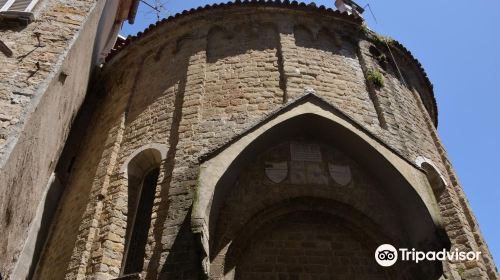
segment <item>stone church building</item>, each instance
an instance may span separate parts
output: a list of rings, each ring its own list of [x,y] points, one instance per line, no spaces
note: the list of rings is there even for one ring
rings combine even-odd
[[[420,64],[403,45],[370,31],[359,16],[294,1],[245,1],[201,7],[161,20],[136,36],[115,40],[123,20],[133,21],[139,0],[2,0],[0,4],[0,270],[1,279],[107,279],[286,279],[500,279],[493,259],[437,133],[438,111],[431,83]],[[381,243],[423,251],[455,250],[481,253],[473,261],[448,261],[398,262],[392,267],[378,266],[373,254]]]

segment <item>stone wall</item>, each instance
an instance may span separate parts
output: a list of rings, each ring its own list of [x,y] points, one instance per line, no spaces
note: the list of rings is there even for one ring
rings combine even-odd
[[[382,182],[377,179],[378,174],[368,174],[352,158],[330,144],[316,142],[313,135],[306,140],[298,140],[286,141],[267,150],[253,161],[248,163],[225,198],[219,215],[210,257],[211,261],[210,279],[222,279],[225,274],[235,272],[234,279],[255,279],[259,276],[268,277],[270,273],[280,272],[287,279],[333,276],[348,278],[371,275],[370,280],[386,276],[404,278],[404,268],[383,271],[379,270],[372,256],[378,244],[389,243],[405,247],[402,219],[391,200],[380,186]],[[318,158],[301,159],[297,150],[317,150]],[[348,168],[347,175],[338,177],[332,168],[333,164],[339,168]],[[276,164],[281,165],[281,171],[276,169]]]
[[[431,159],[450,184],[449,188],[437,197],[453,247],[468,250],[482,249],[485,256],[479,262],[447,264],[447,274],[460,271],[466,279],[497,279],[494,265],[436,133],[435,125],[436,117],[431,89],[425,75],[408,52],[396,42],[388,45],[406,79],[401,78],[385,44],[380,44],[375,34],[363,31],[359,21],[348,16],[310,6],[295,6],[291,9],[284,4],[258,4],[252,3],[210,8],[177,17],[150,29],[138,39],[131,40],[109,60],[96,83],[103,83],[102,97],[71,174],[51,239],[46,248],[43,262],[39,269],[38,280],[56,274],[57,278],[80,279],[92,275],[100,279],[110,279],[120,276],[126,227],[127,184],[123,168],[132,152],[154,142],[167,146],[168,152],[162,162],[146,253],[143,278],[200,279],[200,254],[196,240],[190,230],[190,214],[196,188],[200,157],[224,145],[266,117],[308,92],[314,92],[368,131],[401,158],[413,164],[419,155]],[[379,90],[366,78],[369,70],[377,70],[384,76],[385,86]],[[387,56],[387,65],[381,63],[371,46]]]
[[[296,214],[281,221],[277,221],[257,233],[250,246],[242,257],[242,263],[238,265],[235,272],[239,279],[275,279],[276,274],[281,279],[330,279],[334,278],[347,279],[386,279],[390,277],[381,267],[376,264],[372,255],[376,248],[367,248],[357,238],[360,234],[347,227],[340,221],[336,221],[329,217],[306,212]]]

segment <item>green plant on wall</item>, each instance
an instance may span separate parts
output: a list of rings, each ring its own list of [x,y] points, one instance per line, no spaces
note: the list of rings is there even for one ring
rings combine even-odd
[[[461,279],[465,278],[464,277],[464,275],[465,271],[464,268],[460,267],[459,269],[458,267],[458,273]]]
[[[376,89],[379,89],[384,87],[384,78],[382,74],[377,70],[373,70],[373,69],[368,71],[367,76],[368,81],[369,81],[374,85]]]
[[[374,35],[373,38],[374,43],[378,44],[376,45],[381,45],[385,46],[387,45],[391,45],[394,43],[394,39],[391,38],[387,36],[377,35],[379,34],[372,34]]]

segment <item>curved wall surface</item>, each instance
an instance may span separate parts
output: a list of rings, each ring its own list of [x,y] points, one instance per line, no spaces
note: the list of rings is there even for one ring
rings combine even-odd
[[[342,189],[329,193],[328,186],[336,184],[330,179],[320,179],[316,176],[331,176],[325,148],[318,149],[319,163],[310,165],[314,145],[321,147],[332,138],[318,137],[323,131],[303,129],[283,140],[301,144],[302,152],[284,150],[292,155],[265,160],[259,155],[232,162],[231,180],[218,182],[231,190],[226,196],[210,198],[209,207],[220,203],[219,221],[213,230],[192,230],[191,216],[203,189],[198,180],[202,164],[266,121],[312,98],[319,108],[340,117],[382,149],[397,174],[415,174],[404,185],[416,188],[425,216],[433,217],[436,229],[445,229],[453,249],[481,251],[483,256],[476,263],[442,263],[445,275],[451,279],[498,279],[494,264],[436,132],[437,112],[432,86],[418,63],[406,49],[395,41],[387,41],[365,28],[360,19],[319,7],[275,2],[246,2],[235,4],[214,6],[190,11],[159,23],[137,37],[129,39],[110,56],[97,82],[101,84],[100,99],[77,158],[41,261],[37,270],[38,279],[81,279],[92,276],[103,279],[122,277],[123,256],[127,245],[127,216],[131,214],[130,201],[136,201],[129,190],[130,178],[126,168],[132,155],[145,147],[163,147],[150,162],[161,162],[142,275],[142,279],[198,279],[204,274],[214,279],[228,278],[255,279],[260,269],[279,269],[279,264],[250,263],[259,253],[273,260],[286,256],[266,250],[266,245],[279,247],[279,239],[294,234],[286,230],[300,223],[295,235],[309,235],[312,227],[327,231],[326,238],[337,239],[354,232],[345,246],[366,246],[358,250],[372,249],[370,244],[391,235],[403,245],[414,242],[404,225],[406,216],[395,211],[398,197],[385,197],[380,184],[392,181],[382,176],[362,155],[363,145],[345,138],[340,146],[355,154],[356,164],[352,165],[353,191]],[[226,259],[218,245],[224,239],[220,232],[235,232],[270,207],[292,199],[302,199],[307,206],[307,198],[336,201],[336,191],[344,204],[353,208],[341,215],[335,211],[316,215],[336,218],[323,223],[317,218],[305,222],[304,217],[320,210],[289,207],[277,220],[286,226],[276,228],[262,221],[262,228],[255,228],[256,237],[271,232],[271,237],[254,241],[259,246],[242,254],[248,260],[236,270],[224,271],[224,263],[237,266],[238,260]],[[393,231],[378,232],[370,242],[363,243],[364,237],[355,238],[365,224],[351,226],[358,212],[376,229],[383,217],[392,215]],[[272,167],[279,180],[280,169],[305,176],[268,190],[284,195],[268,194],[272,202],[266,203],[265,183],[272,184],[263,169]],[[447,182],[446,189],[436,188],[416,162],[419,157],[428,159]],[[401,267],[391,275],[411,275],[412,271],[427,273],[430,279],[441,273],[434,265],[424,269]],[[370,260],[362,259],[368,270],[386,280],[377,267],[371,267]],[[236,214],[249,217],[231,229],[231,222]],[[320,246],[322,240],[320,235],[304,246]],[[250,176],[258,166],[262,167],[260,175]],[[303,264],[300,274],[314,267]],[[302,159],[293,158],[293,153],[305,153]],[[342,259],[332,257],[325,260],[339,263]],[[209,171],[220,167],[205,164]],[[367,205],[374,206],[374,211],[368,214]],[[319,191],[310,193],[308,189],[315,186]],[[146,156],[135,162],[148,162]],[[382,207],[377,200],[389,202]],[[305,121],[300,123],[305,129],[309,124]],[[342,244],[330,244],[333,250]]]

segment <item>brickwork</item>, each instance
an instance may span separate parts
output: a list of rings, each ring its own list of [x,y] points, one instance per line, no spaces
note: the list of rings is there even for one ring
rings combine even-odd
[[[328,198],[353,207],[359,210],[379,224],[383,224],[389,229],[397,229],[402,227],[397,223],[398,219],[391,207],[391,203],[376,187],[376,181],[359,168],[355,162],[340,151],[327,145],[319,145],[314,142],[310,145],[318,145],[321,150],[322,159],[317,162],[298,161],[291,159],[290,145],[302,145],[294,142],[286,142],[272,148],[254,162],[249,163],[249,171],[243,171],[234,189],[227,197],[219,218],[217,236],[223,236],[229,240],[215,242],[229,242],[253,216],[267,207],[295,198],[306,197]],[[281,183],[273,183],[266,174],[266,166],[273,162],[286,162],[288,166],[286,178]],[[335,181],[329,173],[329,164],[334,162],[348,167],[353,177],[347,185],[341,185]],[[401,232],[392,232],[392,236],[398,236]],[[267,193],[263,197],[261,193]]]
[[[283,267],[276,260],[280,258],[295,258],[295,264],[302,263],[298,261],[301,257],[307,257],[307,251],[295,254],[293,250],[300,250],[299,242],[315,242],[314,232],[324,233],[319,228],[335,227],[324,232],[334,240],[337,234],[346,234],[343,222],[338,221],[328,226],[329,221],[337,219],[347,219],[351,227],[362,228],[366,234],[372,232],[373,236],[363,237],[359,240],[346,241],[344,250],[337,253],[346,257],[358,253],[372,259],[372,254],[360,253],[364,250],[374,252],[375,245],[384,241],[404,247],[404,242],[401,238],[402,233],[395,229],[402,229],[401,219],[381,189],[378,182],[360,168],[358,164],[340,151],[328,145],[319,145],[322,159],[318,162],[295,161],[291,153],[291,145],[318,145],[304,142],[285,142],[267,151],[254,162],[250,163],[247,171],[243,171],[233,189],[227,197],[219,216],[213,248],[211,279],[222,279],[221,271],[226,273],[234,268],[236,272],[235,279],[240,279],[238,275],[240,270],[237,261],[231,259],[235,254],[240,258],[245,258],[236,253],[230,254],[231,250],[240,252],[238,246],[246,246],[250,243],[250,264],[257,263],[254,269],[243,263],[241,279],[256,279],[257,275],[266,278],[277,272],[285,273],[284,277],[303,279],[309,279],[306,271],[308,262],[304,262],[303,272],[291,269],[292,263],[282,263]],[[336,203],[347,205],[367,216],[363,218],[351,210],[332,210],[337,217],[332,216],[314,218],[318,213],[308,214],[309,225],[285,222],[286,226],[266,217],[259,217],[262,211],[271,211],[264,216],[278,217],[299,211],[301,206],[295,207],[288,202],[303,199],[306,205],[313,204],[320,208],[321,203],[310,198],[327,199],[329,205]],[[329,172],[329,165],[333,162],[349,167],[353,178],[345,185],[340,185]],[[271,180],[266,170],[271,162],[285,162],[289,165],[286,177],[282,182],[276,183]],[[335,255],[329,255],[319,263],[311,263],[324,265],[330,269],[319,269],[315,272],[328,275],[339,268],[335,261]],[[359,272],[373,273],[374,280],[379,275],[367,258],[352,262],[359,268]],[[294,240],[290,245],[268,245],[283,240],[288,240],[287,235],[302,236],[301,241]],[[344,268],[336,272],[337,276],[363,277],[352,270]],[[283,204],[287,205],[284,209],[266,210]],[[326,256],[316,251],[311,256]],[[251,236],[242,241],[240,235]],[[326,250],[324,246],[317,246],[318,250]],[[260,223],[270,224],[259,227],[255,225]],[[317,221],[322,221],[327,224],[318,225]],[[286,251],[277,251],[276,247],[281,248]],[[311,205],[305,208],[311,210]],[[376,230],[372,224],[377,224]],[[300,270],[299,265],[294,267]],[[321,277],[326,275],[315,275]]]
[[[368,97],[368,93],[365,84],[358,81],[363,81],[363,72],[357,57],[356,45],[351,40],[341,39],[349,29],[336,25],[334,29],[324,27],[315,34],[307,26],[298,25],[294,27],[294,36],[283,43],[285,65],[286,65],[287,84],[290,100],[302,95],[305,89],[311,88],[320,96],[334,104],[355,119],[370,126],[377,124],[375,110]],[[357,100],[354,107],[353,100]]]
[[[105,66],[98,80],[106,86],[100,93],[103,97],[89,127],[59,211],[59,216],[39,270],[39,279],[52,275],[68,279],[113,279],[120,276],[126,231],[127,203],[127,181],[121,170],[127,158],[136,150],[153,142],[168,146],[166,157],[162,162],[154,204],[143,275],[143,279],[200,279],[201,271],[199,246],[190,228],[190,215],[195,195],[199,170],[199,158],[220,147],[277,110],[289,104],[307,92],[314,92],[344,113],[394,151],[396,155],[413,164],[419,155],[431,159],[453,185],[439,200],[448,233],[454,246],[468,250],[480,247],[488,252],[475,224],[452,171],[437,138],[433,122],[432,93],[423,75],[407,52],[397,45],[392,46],[397,61],[407,78],[403,81],[391,62],[384,68],[369,50],[372,44],[389,57],[388,50],[378,45],[372,34],[364,33],[355,19],[335,13],[322,12],[312,7],[290,9],[280,5],[236,5],[231,8],[211,8],[176,18],[154,28],[119,52]],[[302,185],[285,180],[282,184],[272,184],[263,172],[266,160],[262,159],[241,176],[220,215],[216,236],[210,238],[218,250],[210,257],[214,264],[211,273],[220,272],[225,249],[241,227],[259,211],[287,199],[313,196],[344,203],[367,215],[370,221],[379,224],[385,222],[385,230],[379,229],[395,239],[402,235],[398,218],[387,197],[377,191],[377,180],[372,178],[369,170],[352,168],[353,182],[351,187],[334,186],[327,172]],[[494,265],[488,257],[476,263],[452,264],[451,269],[463,268],[468,279],[497,279]],[[257,268],[250,265],[271,240],[262,240],[248,255],[249,262],[242,266],[242,279]],[[347,234],[344,225],[325,223],[310,226],[330,233],[330,238]],[[376,69],[382,73],[386,86],[380,89],[372,88],[366,78],[368,69]],[[378,271],[365,260],[358,260],[366,265],[366,270],[344,272],[354,277],[359,273]],[[358,239],[345,242],[346,249],[351,246],[362,249]],[[302,225],[297,228],[305,235],[312,234],[310,227]],[[278,237],[289,234],[286,225],[275,232]],[[317,170],[318,166],[298,166],[289,168]],[[294,279],[295,274],[288,273],[284,279]],[[321,261],[335,262],[335,257]],[[305,262],[302,269],[309,269]]]
[[[383,270],[375,262],[371,255],[375,248],[365,247],[363,236],[358,237],[359,233],[354,232],[340,221],[336,221],[329,217],[306,212],[296,214],[281,221],[276,222],[256,234],[249,247],[242,257],[235,271],[236,275],[235,279],[343,279],[386,279],[395,276]]]
[[[279,56],[279,35],[274,25],[261,25],[255,24],[249,27],[246,23],[245,26],[233,26],[234,30],[227,31],[216,27],[209,31],[207,39],[208,46],[205,85],[205,93],[201,100],[201,116],[204,122],[203,126],[210,130],[217,137],[203,137],[205,141],[210,141],[207,145],[213,147],[219,145],[230,137],[234,137],[234,133],[242,132],[250,119],[260,118],[268,112],[276,109],[278,105],[283,103],[283,91],[280,87]],[[219,125],[221,121],[225,123],[223,127]]]

